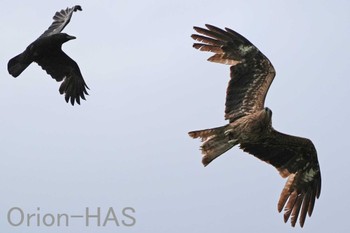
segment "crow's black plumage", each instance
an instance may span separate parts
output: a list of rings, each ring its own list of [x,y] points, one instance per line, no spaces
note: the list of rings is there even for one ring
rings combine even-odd
[[[76,38],[65,33],[61,33],[65,26],[69,23],[73,13],[78,10],[82,12],[82,7],[78,5],[58,12],[53,16],[54,21],[46,31],[37,39],[28,46],[24,52],[11,59],[8,63],[8,72],[14,77],[18,76],[33,62],[38,63],[51,77],[57,81],[63,81],[59,89],[60,94],[65,94],[66,103],[70,101],[73,106],[76,101],[80,105],[80,98],[85,99],[84,94],[88,94],[86,89],[89,89],[86,84],[83,78],[79,68],[76,62],[63,52],[61,48],[63,43]]]

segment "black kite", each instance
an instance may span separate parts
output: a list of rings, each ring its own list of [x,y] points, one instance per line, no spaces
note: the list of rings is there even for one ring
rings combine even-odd
[[[281,212],[284,206],[284,219],[285,223],[291,216],[291,223],[294,227],[298,218],[302,228],[307,214],[311,216],[316,198],[320,197],[321,185],[321,175],[316,150],[311,140],[281,133],[272,128],[272,111],[264,105],[266,95],[275,75],[275,70],[268,58],[243,36],[228,28],[224,30],[206,24],[207,29],[194,27],[195,31],[199,33],[192,35],[193,40],[199,41],[192,46],[202,51],[207,51],[215,53],[208,61],[230,65],[231,75],[227,90],[225,115],[225,119],[229,120],[229,124],[215,128],[189,132],[190,137],[201,138],[203,143],[201,149],[203,156],[202,162],[206,166],[216,158],[239,143],[241,149],[274,166],[279,172],[282,177],[289,177],[282,191],[278,204],[278,211]]]

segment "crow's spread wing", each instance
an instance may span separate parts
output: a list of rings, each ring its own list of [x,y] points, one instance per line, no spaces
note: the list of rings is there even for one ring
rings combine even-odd
[[[88,94],[86,89],[88,88],[83,78],[79,68],[76,62],[67,55],[61,50],[57,50],[43,56],[39,59],[35,60],[43,69],[57,81],[63,81],[59,89],[60,94],[65,94],[65,98],[66,102],[70,101],[73,106],[76,101],[80,105],[80,98],[85,99],[85,95],[83,94]]]
[[[46,37],[44,36],[49,36],[55,34],[60,33],[70,21],[71,18],[73,14],[73,12],[78,11],[82,11],[82,10],[81,6],[77,5],[71,8],[67,8],[56,13],[53,18],[54,21],[50,26],[39,38]]]

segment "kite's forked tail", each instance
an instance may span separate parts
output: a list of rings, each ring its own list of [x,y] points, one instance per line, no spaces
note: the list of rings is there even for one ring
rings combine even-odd
[[[202,162],[205,167],[212,161],[219,156],[233,147],[238,144],[238,139],[233,136],[233,129],[228,127],[230,125],[225,125],[225,126],[214,128],[189,132],[189,136],[193,138],[201,138],[202,142],[201,150],[203,155]]]

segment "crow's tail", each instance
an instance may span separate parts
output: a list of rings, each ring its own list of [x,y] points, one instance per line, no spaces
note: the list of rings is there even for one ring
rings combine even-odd
[[[24,52],[16,56],[9,60],[8,65],[8,71],[13,77],[17,77],[33,62],[27,58],[29,56],[26,56],[26,52]]]

